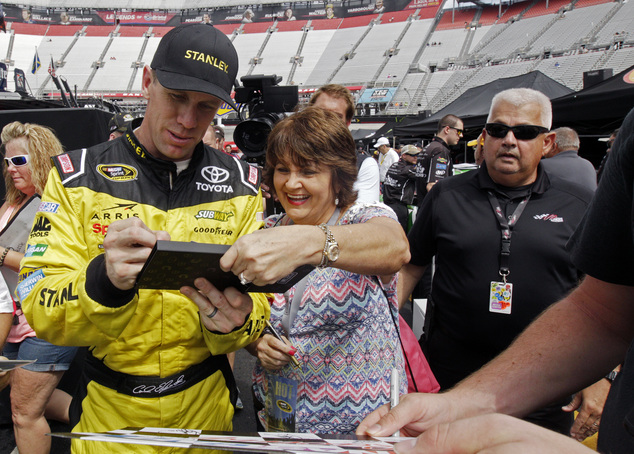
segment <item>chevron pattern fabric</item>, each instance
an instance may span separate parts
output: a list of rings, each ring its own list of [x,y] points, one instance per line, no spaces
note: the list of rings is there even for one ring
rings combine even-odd
[[[298,368],[290,364],[275,372],[265,371],[257,361],[254,373],[254,388],[257,398],[264,402],[267,374],[274,373],[298,381],[296,416],[296,432],[331,433],[352,433],[367,414],[389,401],[390,376],[393,366],[400,371],[400,392],[407,393],[407,381],[404,369],[404,362],[393,318],[397,318],[396,275],[383,291],[376,276],[361,275],[333,268],[314,270],[310,275],[295,319],[292,324],[289,339],[298,350],[296,357],[302,366]],[[395,219],[393,212],[383,205],[356,204],[340,219],[339,224],[361,223],[375,216],[388,216]],[[292,300],[295,287],[285,294],[276,294],[271,309],[271,322],[280,333],[286,334],[281,322],[285,310]],[[280,219],[277,215],[274,219],[267,219],[266,226],[272,226]]]

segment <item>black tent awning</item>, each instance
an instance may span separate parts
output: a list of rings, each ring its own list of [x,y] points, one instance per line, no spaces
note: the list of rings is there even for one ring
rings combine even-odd
[[[571,89],[545,75],[539,71],[533,71],[523,75],[499,79],[480,86],[474,87],[466,91],[457,99],[430,117],[422,121],[395,127],[395,134],[399,137],[430,137],[435,134],[439,120],[447,114],[453,114],[458,116],[463,120],[466,130],[481,130],[486,120],[492,99],[497,93],[510,88],[532,88],[546,94],[551,100],[573,92]]]

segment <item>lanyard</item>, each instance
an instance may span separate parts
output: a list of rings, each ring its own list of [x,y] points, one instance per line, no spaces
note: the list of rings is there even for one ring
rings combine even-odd
[[[494,212],[501,229],[501,241],[500,262],[499,273],[502,277],[505,284],[506,282],[506,277],[510,274],[509,263],[511,240],[512,230],[518,221],[526,206],[531,196],[530,193],[520,202],[507,222],[507,220],[502,210],[499,200],[492,191],[488,191],[488,195],[489,201]]]

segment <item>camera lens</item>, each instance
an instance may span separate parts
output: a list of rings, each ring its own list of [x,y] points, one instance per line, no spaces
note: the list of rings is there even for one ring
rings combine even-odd
[[[249,158],[256,158],[264,155],[266,148],[266,144],[267,138],[273,127],[277,121],[283,118],[284,114],[266,113],[258,113],[253,117],[238,124],[235,129],[233,134],[235,143],[242,152]]]

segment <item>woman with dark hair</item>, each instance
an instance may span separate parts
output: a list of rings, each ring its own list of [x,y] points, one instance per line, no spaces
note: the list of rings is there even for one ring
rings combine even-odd
[[[357,193],[352,189],[357,175],[355,143],[346,125],[336,114],[317,107],[308,107],[277,124],[269,135],[267,147],[265,181],[281,201],[285,214],[271,216],[265,220],[266,229],[241,237],[225,255],[221,263],[243,279],[258,284],[273,282],[305,264],[317,266],[309,275],[284,294],[276,294],[271,304],[271,326],[284,335],[293,347],[267,332],[247,348],[258,359],[254,372],[255,405],[264,406],[268,389],[275,380],[291,380],[298,385],[294,423],[296,432],[352,433],[365,415],[389,401],[392,368],[401,373],[396,387],[404,394],[408,386],[395,321],[399,319],[396,295],[396,272],[410,259],[407,240],[393,212],[383,204],[355,203]],[[268,421],[268,408],[261,411],[261,421]]]
[[[287,21],[292,21],[296,20],[296,18],[293,13],[293,11],[291,8],[287,8],[284,13],[284,19]]]
[[[65,370],[69,368],[77,349],[73,347],[60,347],[38,339],[26,320],[20,308],[15,309],[15,318],[11,312],[14,302],[10,299],[0,301],[0,316],[14,320],[9,333],[3,331],[0,345],[4,345],[3,355],[10,359],[33,360],[37,362],[11,371],[11,391],[10,395],[15,437],[18,450],[25,453],[49,453],[51,446],[51,437],[46,435],[50,430],[46,417],[68,423],[68,410],[71,398],[68,394],[56,388]],[[6,125],[1,132],[2,148],[4,159],[3,169],[6,188],[5,202],[0,209],[0,230],[4,228],[36,194],[42,193],[52,165],[51,157],[63,153],[62,145],[51,130],[43,126],[28,123],[24,124],[16,121]],[[17,273],[24,252],[0,246],[0,269],[4,274],[6,267]],[[45,253],[41,251],[31,253]]]

